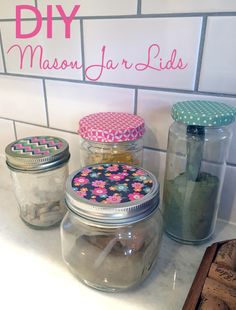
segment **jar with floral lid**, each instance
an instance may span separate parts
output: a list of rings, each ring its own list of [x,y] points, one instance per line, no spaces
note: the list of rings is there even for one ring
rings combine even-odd
[[[20,139],[10,144],[6,148],[6,162],[10,170],[13,183],[13,187],[19,207],[20,218],[28,225],[33,228],[42,229],[57,225],[60,223],[66,212],[64,200],[65,186],[66,180],[68,176],[68,163],[70,156],[68,143],[63,139],[57,137],[47,136],[34,136]]]
[[[100,112],[102,113],[97,113],[86,116],[80,120],[78,133],[80,134],[81,140],[81,145],[80,149],[81,161],[82,166],[101,163],[111,163],[115,162],[120,163],[125,163],[133,165],[142,165],[143,153],[143,137],[145,130],[144,120],[139,116],[127,113],[109,112]]]
[[[172,110],[172,116],[175,122],[170,127],[169,132],[164,190],[164,213],[165,229],[168,235],[177,241],[184,243],[195,244],[202,243],[212,236],[216,222],[225,170],[228,151],[232,134],[230,124],[234,122],[236,114],[235,108],[219,102],[194,100],[190,101],[179,102],[173,105]]]
[[[61,224],[61,237],[63,258],[72,273],[84,283],[99,290],[114,292],[127,289],[140,283],[148,276],[156,261],[162,233],[162,217],[159,207],[159,185],[155,177],[149,172],[144,169],[124,164],[102,164],[88,166],[72,174],[68,179],[66,187],[66,203],[68,211]]]

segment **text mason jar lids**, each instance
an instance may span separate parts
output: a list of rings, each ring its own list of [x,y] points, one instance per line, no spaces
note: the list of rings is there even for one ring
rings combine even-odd
[[[20,139],[8,145],[5,150],[6,154],[6,158],[7,164],[9,168],[18,170],[27,171],[33,171],[50,170],[62,165],[68,161],[70,157],[69,149],[69,145],[64,139],[50,136],[33,136]]]
[[[74,173],[68,178],[66,188],[66,202],[69,209],[83,218],[101,223],[105,223],[113,225],[134,223],[143,219],[150,215],[159,205],[159,184],[154,175],[144,169],[124,164],[101,164],[88,166]]]
[[[142,137],[145,131],[145,127],[144,120],[139,116],[127,113],[109,112],[100,112],[102,113],[97,113],[86,116],[80,120],[79,125],[79,131],[78,131],[82,138],[92,141],[99,142],[109,143],[118,142],[122,142],[136,140]]]
[[[172,117],[175,121],[189,125],[205,126],[214,127],[225,126],[230,124],[235,121],[236,115],[236,108],[219,102],[200,100],[193,100],[189,101],[178,102],[172,106]]]

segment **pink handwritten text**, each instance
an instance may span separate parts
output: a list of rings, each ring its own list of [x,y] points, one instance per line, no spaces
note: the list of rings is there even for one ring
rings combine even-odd
[[[19,67],[21,71],[24,67],[24,64],[27,65],[27,58],[28,60],[28,64],[31,69],[52,70],[65,70],[69,68],[78,70],[82,68],[83,66],[84,65],[78,63],[80,62],[76,60],[75,61],[71,61],[65,60],[59,61],[57,57],[52,60],[50,60],[44,57],[44,53],[43,46],[39,45],[35,46],[34,48],[30,45],[28,45],[23,48],[18,44],[14,44],[16,45],[11,46],[7,52],[8,53],[9,53],[15,49],[19,51],[20,58],[19,56]]]
[[[120,62],[116,62],[106,57],[106,46],[103,46],[101,52],[101,60],[100,64],[95,64],[91,65],[86,68],[85,72],[87,79],[92,81],[96,81],[100,79],[102,75],[105,70],[116,70],[119,66],[127,70],[133,69],[137,71],[143,71],[152,70],[156,71],[173,70],[183,70],[187,67],[187,63],[184,64],[182,58],[177,58],[177,50],[173,49],[168,60],[164,61],[160,56],[161,50],[160,46],[157,44],[153,44],[148,47],[147,54],[146,62],[134,64],[135,63],[129,63],[124,57]]]
[[[160,73],[163,71],[172,71],[185,70],[189,64],[185,62],[178,55],[177,49],[174,49],[167,53],[164,54],[159,44],[151,44],[147,49],[145,58],[143,62],[135,62],[130,61],[124,57],[120,57],[120,62],[109,57],[107,50],[108,50],[107,46],[102,46],[101,51],[100,62],[95,64],[88,65],[85,69],[85,75],[88,80],[93,81],[97,81],[102,78],[102,77],[106,71],[115,71],[119,70],[139,72],[150,71],[155,71]],[[19,56],[19,69],[23,71],[24,66],[28,66],[32,69],[49,70],[64,70],[68,69],[79,70],[83,68],[83,64],[78,60],[73,60],[69,61],[65,59],[61,60],[57,58],[49,59],[45,56],[43,46],[37,45],[34,47],[30,44],[22,48],[19,44],[16,44],[11,46],[7,52],[8,54],[10,53],[17,52]]]

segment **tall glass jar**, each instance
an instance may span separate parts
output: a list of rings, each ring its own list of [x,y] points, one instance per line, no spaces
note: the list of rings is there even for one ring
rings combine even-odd
[[[60,223],[66,212],[64,200],[65,186],[66,180],[68,176],[69,147],[67,142],[61,138],[44,136],[38,136],[34,137],[29,137],[18,140],[12,143],[6,147],[6,152],[7,164],[11,172],[13,183],[13,187],[18,204],[21,218],[25,223],[33,228],[42,229],[57,225]]]
[[[224,176],[227,152],[231,136],[231,130],[228,125],[235,120],[236,109],[221,103],[205,101],[188,101],[176,103],[172,109],[172,116],[175,121],[172,125],[169,130],[166,170],[164,189],[164,211],[165,229],[168,235],[177,241],[184,243],[197,244],[205,241],[213,234],[215,226]]]
[[[66,189],[66,201],[68,212],[61,224],[61,231],[62,251],[64,260],[71,272],[87,285],[100,290],[113,292],[127,289],[138,284],[144,280],[150,272],[156,261],[162,233],[162,216],[158,207],[159,203],[159,186],[154,176],[143,169],[131,166],[115,164],[91,165],[72,174],[68,179]]]
[[[79,133],[81,137],[81,145],[80,149],[81,161],[82,166],[93,164],[118,162],[119,163],[125,163],[133,165],[142,165],[143,157],[143,137],[145,130],[144,120],[139,116],[127,113],[106,112],[104,113],[97,113],[89,115],[81,119],[79,123]]]

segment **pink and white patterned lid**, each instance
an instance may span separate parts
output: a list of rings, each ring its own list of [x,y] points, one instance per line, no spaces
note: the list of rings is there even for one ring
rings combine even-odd
[[[115,142],[120,142],[136,140],[140,138],[144,135],[145,129],[145,124],[143,119],[139,116],[127,113],[111,112],[101,112],[99,113],[91,114],[81,119],[79,123],[79,128],[78,132],[82,138],[92,141],[99,142],[106,142],[110,143]]]

